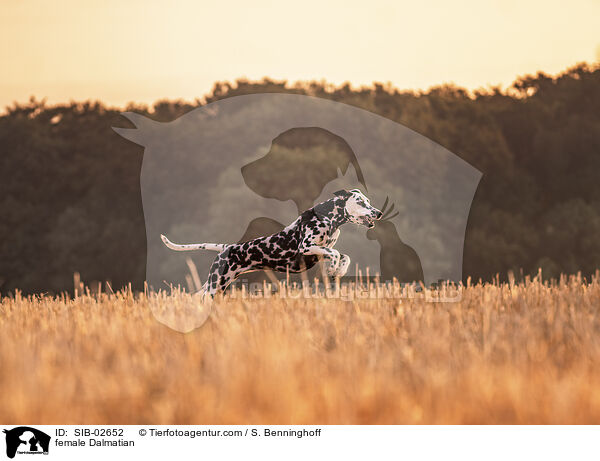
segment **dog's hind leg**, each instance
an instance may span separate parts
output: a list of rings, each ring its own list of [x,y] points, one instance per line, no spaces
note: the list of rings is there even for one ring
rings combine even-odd
[[[214,297],[217,293],[224,292],[231,282],[235,280],[241,274],[251,269],[251,267],[247,265],[242,266],[230,259],[230,250],[225,250],[218,255],[213,262],[210,268],[205,286],[205,293],[211,297]]]

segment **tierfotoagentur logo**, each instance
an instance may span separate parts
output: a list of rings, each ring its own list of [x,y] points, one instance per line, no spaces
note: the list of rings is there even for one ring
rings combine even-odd
[[[51,437],[45,433],[37,429],[30,427],[22,426],[7,430],[2,430],[5,434],[6,448],[6,455],[10,458],[14,458],[16,454],[48,454]]]
[[[140,181],[147,238],[147,260],[146,279],[151,290],[181,286],[213,296],[216,288],[228,290],[236,278],[254,287],[283,280],[288,284],[313,287],[302,291],[305,296],[318,289],[311,281],[337,278],[340,286],[357,281],[380,284],[387,296],[403,296],[412,290],[390,291],[387,284],[394,281],[400,286],[429,287],[433,284],[461,284],[463,247],[468,214],[481,173],[449,150],[405,126],[365,110],[329,100],[307,96],[274,93],[230,97],[198,108],[169,123],[159,123],[131,111],[123,114],[135,127],[115,129],[120,135],[145,147]],[[158,320],[177,330],[188,331],[203,324],[210,310],[195,309],[184,323],[165,305],[152,310]],[[273,264],[274,258],[283,261],[290,256],[289,264]],[[254,240],[269,236],[277,236],[269,241]]]

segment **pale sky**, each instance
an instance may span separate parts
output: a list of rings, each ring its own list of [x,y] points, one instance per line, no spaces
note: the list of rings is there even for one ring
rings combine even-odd
[[[425,89],[448,81],[470,89],[500,84],[507,86],[518,76],[541,70],[553,74],[581,61],[594,62],[600,53],[600,0],[506,0],[486,1],[444,0],[407,2],[306,0],[293,2],[259,0],[222,2],[186,0],[175,1],[139,0],[0,0],[0,105],[2,109],[13,101],[26,102],[32,94],[51,103],[95,99],[121,106],[130,101],[150,103],[162,98],[191,100],[209,93],[214,82],[239,78],[259,79],[264,76],[291,81],[324,79],[336,85],[348,81],[357,86],[386,81],[401,89]]]

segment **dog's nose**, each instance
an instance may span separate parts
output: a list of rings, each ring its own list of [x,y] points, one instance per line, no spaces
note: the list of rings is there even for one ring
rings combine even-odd
[[[376,219],[380,219],[382,217],[383,213],[381,211],[377,210],[375,214]]]

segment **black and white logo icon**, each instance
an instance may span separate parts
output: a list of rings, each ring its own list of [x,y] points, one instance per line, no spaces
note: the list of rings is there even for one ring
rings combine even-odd
[[[50,441],[51,437],[45,433],[37,429],[30,427],[22,426],[8,430],[4,430],[6,442],[6,454],[10,459],[14,458],[16,454],[48,454]]]

